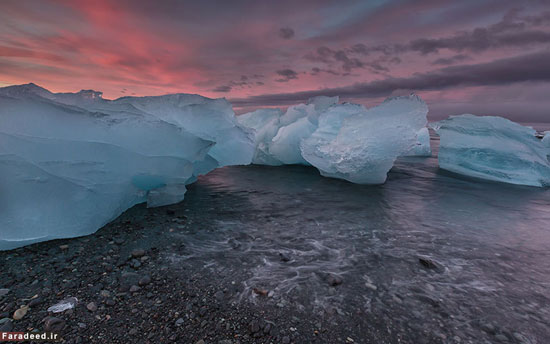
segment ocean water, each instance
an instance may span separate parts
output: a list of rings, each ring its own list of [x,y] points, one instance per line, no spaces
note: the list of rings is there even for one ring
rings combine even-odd
[[[393,331],[401,331],[421,343],[423,333],[434,333],[451,342],[484,342],[545,343],[550,337],[550,190],[478,181],[443,172],[437,166],[438,137],[432,137],[433,157],[399,159],[384,185],[367,186],[321,177],[314,168],[299,166],[270,167],[248,166],[222,168],[202,177],[189,189],[185,203],[188,211],[204,213],[204,231],[182,234],[186,243],[186,252],[166,258],[183,268],[186,264],[204,264],[205,273],[225,274],[234,278],[245,287],[233,302],[265,302],[282,307],[290,305],[307,315],[349,317],[351,323],[392,324]],[[419,257],[432,259],[438,267],[430,270],[419,263]],[[327,282],[330,275],[342,278],[342,284],[333,287]],[[271,291],[269,298],[257,296],[253,288]]]

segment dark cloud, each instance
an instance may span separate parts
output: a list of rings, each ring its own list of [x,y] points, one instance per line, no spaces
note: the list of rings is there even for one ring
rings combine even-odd
[[[342,74],[338,72],[330,69],[322,69],[317,67],[313,67],[311,70],[310,75],[317,75],[322,72],[334,75],[337,76]]]
[[[279,36],[284,39],[290,39],[294,37],[295,33],[293,29],[289,27],[284,27],[279,30]]]
[[[306,100],[311,97],[322,95],[329,96],[338,95],[344,98],[374,98],[386,96],[397,90],[421,91],[426,90],[439,90],[462,86],[485,86],[504,85],[519,82],[531,81],[538,82],[550,82],[550,51],[544,51],[515,57],[496,60],[491,62],[469,65],[461,65],[442,68],[428,73],[418,73],[408,77],[397,78],[393,77],[367,83],[359,83],[352,86],[291,93],[260,95],[242,99],[232,99],[233,104],[240,106],[254,105],[276,105],[293,103]]]
[[[333,69],[338,64],[344,73],[338,73],[342,75],[347,75],[355,69],[360,69],[367,68],[375,74],[389,72],[389,64],[396,64],[402,62],[398,56],[390,56],[390,48],[386,46],[374,47],[368,47],[363,44],[357,44],[347,49],[334,50],[324,46],[318,48],[313,52],[308,52],[303,58],[311,62],[322,63],[326,65],[325,71],[331,71],[331,74],[337,73]],[[372,57],[365,59],[360,59],[353,55],[361,55],[368,56],[375,52],[383,52],[384,56]]]
[[[344,70],[349,71],[354,68],[370,67],[372,72],[389,72],[388,63],[400,63],[401,61],[398,55],[408,52],[414,52],[424,55],[436,53],[444,49],[456,52],[462,52],[466,51],[478,53],[484,51],[509,47],[536,46],[544,44],[550,44],[550,32],[547,27],[538,27],[544,24],[550,23],[550,10],[533,16],[521,16],[521,9],[512,9],[507,11],[499,22],[485,27],[479,27],[472,30],[459,32],[445,37],[433,38],[420,38],[411,40],[407,43],[397,44],[366,45],[362,43],[356,44],[342,50],[333,50],[325,46],[319,48],[314,52],[307,53],[304,58],[312,62],[326,63],[331,66],[335,61],[340,61]],[[442,58],[437,60],[432,64],[441,65],[447,65],[466,60],[464,53],[451,58]],[[354,56],[371,56],[370,60],[360,60]],[[378,58],[371,58],[374,54]]]
[[[252,88],[252,86],[260,86],[265,83],[258,81],[254,82],[254,81],[250,79],[260,79],[265,76],[258,74],[254,74],[252,75],[241,75],[238,80],[232,80],[223,85],[218,86],[211,90],[213,92],[226,93],[231,91],[235,89],[247,87],[248,88]],[[198,83],[194,83],[198,86],[207,86],[212,84],[215,80],[209,80],[207,81]]]
[[[487,29],[481,28],[477,28],[472,31],[445,38],[433,39],[419,39],[411,41],[408,46],[408,50],[418,52],[422,54],[437,53],[441,49],[448,49],[454,51],[467,51],[478,52],[496,48],[500,48],[510,46],[521,46],[539,44],[550,43],[550,32],[539,31],[535,30],[528,30],[517,32],[500,33],[496,34]]]
[[[339,64],[344,71],[349,72],[354,69],[359,68],[364,68],[365,63],[357,58],[348,56],[345,50],[333,50],[327,47],[323,46],[318,48],[315,52],[310,52],[305,55],[304,58],[309,61],[314,62],[318,62],[326,64],[329,66],[331,66],[335,64]]]
[[[545,44],[550,43],[550,31],[538,28],[537,26],[550,20],[550,16],[549,12],[544,12],[536,16],[530,16],[526,17],[520,16],[521,10],[517,9],[511,9],[503,16],[502,20],[495,24],[484,27],[476,28],[470,31],[464,31],[447,37],[437,38],[424,38],[412,40],[406,46],[401,46],[397,45],[393,47],[393,52],[414,51],[423,54],[436,53],[443,49],[460,52],[465,51],[477,52],[506,47],[513,47]]]
[[[277,79],[274,81],[281,82],[287,82],[290,80],[299,78],[298,77],[298,73],[293,70],[289,69],[285,69],[281,70],[278,70],[276,73],[283,78]]]
[[[226,93],[231,91],[232,87],[228,85],[221,85],[211,90],[214,92]]]
[[[440,58],[432,62],[433,65],[449,65],[464,61],[470,59],[470,57],[466,55],[462,54],[458,54],[447,58]]]

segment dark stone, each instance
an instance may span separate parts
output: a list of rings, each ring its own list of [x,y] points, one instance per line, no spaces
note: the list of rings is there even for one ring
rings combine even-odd
[[[285,344],[289,344],[291,340],[290,341],[290,337],[286,336],[285,335],[282,339],[282,343]]]
[[[427,269],[440,270],[441,268],[440,264],[436,263],[433,259],[426,257],[419,257],[418,259],[420,264]]]
[[[166,212],[167,215],[175,215],[175,211],[171,209],[167,209]]]
[[[207,308],[205,307],[201,307],[199,311],[199,315],[202,317],[206,315],[207,311]]]
[[[55,317],[47,317],[44,321],[44,331],[49,332],[54,332],[58,333],[62,331],[64,328],[66,324],[66,322],[62,319]]]
[[[290,261],[290,257],[287,254],[280,252],[279,255],[281,261],[286,262]]]
[[[148,275],[143,276],[138,282],[139,286],[144,286],[150,283],[151,281],[151,277]]]
[[[130,266],[134,268],[134,269],[138,269],[142,264],[136,259],[132,259],[130,263]]]
[[[88,303],[86,307],[87,307],[87,308],[90,312],[94,312],[98,309],[97,305],[93,302],[89,302],[91,303]]]
[[[249,325],[249,329],[251,333],[256,333],[260,331],[260,327],[258,321],[254,320],[252,321],[251,321]]]
[[[133,258],[137,258],[141,257],[145,255],[145,250],[141,249],[136,249],[132,251],[131,254]]]
[[[334,274],[329,274],[327,277],[327,282],[328,282],[330,286],[337,286],[343,283],[343,279],[341,277]]]
[[[215,300],[222,301],[224,299],[224,295],[223,291],[217,291],[214,296],[217,299]]]
[[[33,299],[29,302],[28,306],[32,308],[37,306],[43,303],[44,300],[40,297],[38,297]]]
[[[13,324],[11,319],[8,319],[0,325],[0,332],[11,332],[13,328]]]
[[[136,285],[138,284],[141,277],[139,274],[131,272],[125,272],[127,273],[123,273],[119,279],[119,287],[120,291],[128,291],[132,285]]]

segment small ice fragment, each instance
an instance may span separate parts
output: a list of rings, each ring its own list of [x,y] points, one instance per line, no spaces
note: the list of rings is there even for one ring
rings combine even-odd
[[[79,300],[75,297],[70,297],[68,298],[63,300],[47,309],[48,312],[59,313],[75,307]]]

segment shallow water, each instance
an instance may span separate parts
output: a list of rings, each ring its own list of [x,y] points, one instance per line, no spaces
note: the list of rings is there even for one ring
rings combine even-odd
[[[314,168],[299,166],[269,167],[261,166],[229,167],[216,170],[190,186],[185,202],[186,211],[204,213],[202,230],[173,234],[183,237],[186,247],[181,254],[170,253],[165,259],[174,265],[183,268],[188,264],[203,264],[204,272],[227,276],[244,287],[233,302],[266,302],[283,307],[291,305],[302,312],[322,317],[349,317],[351,323],[392,324],[391,330],[405,333],[422,343],[422,333],[431,333],[448,342],[491,342],[544,343],[550,336],[550,190],[477,181],[446,173],[437,168],[437,138],[432,138],[433,156],[429,158],[406,158],[397,162],[384,186],[364,186],[322,177]],[[438,269],[427,269],[419,263],[419,257],[428,257],[438,264]],[[343,279],[342,285],[332,286],[326,281],[330,273]],[[269,292],[269,297],[256,295],[254,288]]]

